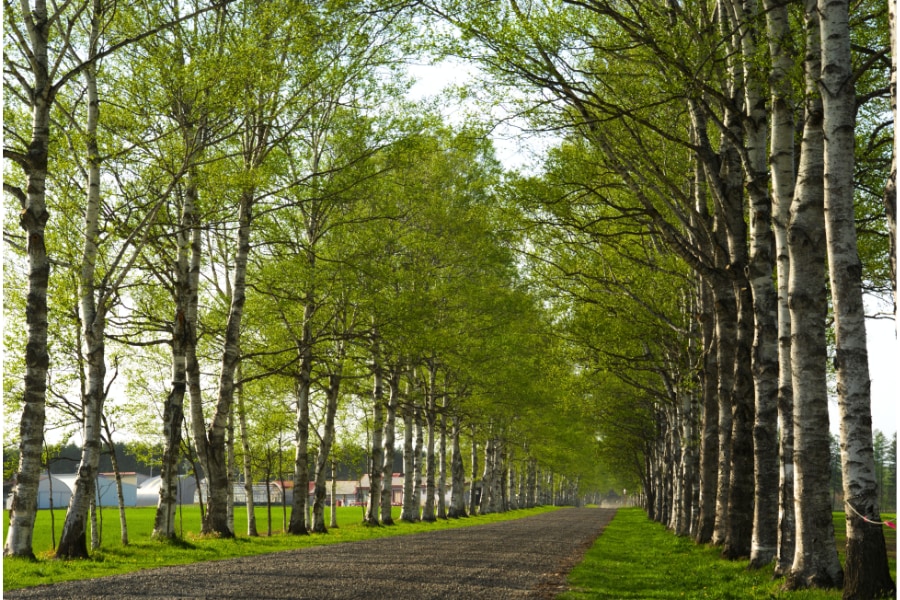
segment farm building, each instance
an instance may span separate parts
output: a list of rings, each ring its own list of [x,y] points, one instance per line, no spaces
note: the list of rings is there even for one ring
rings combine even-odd
[[[45,473],[40,478],[38,489],[38,509],[59,508],[66,508],[74,491],[77,474],[53,474],[49,476]],[[116,488],[115,476],[111,472],[98,475],[95,491],[97,495],[97,502],[99,506],[110,507],[118,506],[118,496]],[[146,477],[135,473],[122,473],[122,489],[125,506],[136,506],[138,481]],[[6,507],[10,508],[11,494],[6,497]]]
[[[144,480],[137,489],[135,506],[157,506],[159,498],[159,492],[161,485],[161,476],[155,476]],[[188,504],[192,503],[196,492],[196,478],[192,475],[179,475],[179,482],[177,494],[179,504]]]
[[[261,505],[266,504],[267,500],[266,483],[256,483],[252,485],[253,500],[254,504]],[[233,483],[234,504],[239,505],[246,504],[247,497],[244,482]],[[275,481],[269,484],[269,496],[272,504],[282,504],[283,490]],[[200,486],[199,490],[195,489],[193,496],[193,503],[200,503],[201,496],[204,504],[208,496],[208,483],[205,478],[200,481]]]
[[[402,473],[393,473],[391,480],[391,503],[395,506],[400,506],[403,502],[403,497],[404,477]],[[364,474],[361,479],[359,485],[359,502],[364,504],[368,502],[370,486],[370,478],[368,474]]]

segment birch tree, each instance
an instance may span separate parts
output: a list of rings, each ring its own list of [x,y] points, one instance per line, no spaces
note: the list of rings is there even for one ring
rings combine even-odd
[[[49,363],[47,348],[47,285],[50,261],[44,240],[48,214],[46,196],[52,124],[51,113],[59,92],[87,68],[124,47],[156,34],[175,23],[190,19],[210,9],[204,7],[170,21],[156,22],[130,36],[126,35],[111,40],[81,62],[65,60],[79,15],[90,15],[95,6],[89,3],[64,4],[57,8],[38,0],[35,4],[26,1],[16,8],[12,3],[5,4],[9,27],[6,31],[13,52],[6,57],[5,87],[15,99],[28,107],[32,116],[31,133],[17,132],[6,140],[16,140],[15,145],[4,146],[4,156],[22,167],[26,180],[26,190],[4,181],[4,190],[18,199],[23,209],[20,224],[25,232],[29,250],[28,338],[22,423],[19,483],[15,491],[11,530],[4,552],[12,555],[31,556],[31,531],[33,527],[40,442],[43,433],[47,367]]]
[[[794,442],[796,546],[792,567],[785,584],[789,587],[840,587],[843,582],[843,572],[837,558],[828,492],[828,461],[829,451],[827,397],[825,374],[826,351],[825,328],[826,311],[823,194],[823,121],[821,99],[816,88],[821,67],[819,46],[819,18],[814,2],[807,2],[805,15],[806,43],[804,70],[806,100],[801,154],[788,231],[790,269],[788,289],[791,314],[791,366],[794,400]]]
[[[824,148],[823,159],[825,229],[829,274],[835,326],[835,361],[841,422],[841,458],[845,503],[847,507],[847,556],[843,598],[873,598],[894,596],[895,586],[890,576],[882,528],[866,521],[880,521],[872,441],[869,372],[861,286],[862,268],[858,255],[854,211],[853,169],[856,98],[850,48],[849,4],[845,2],[821,2],[817,6],[821,21],[821,77],[817,83],[822,99]]]

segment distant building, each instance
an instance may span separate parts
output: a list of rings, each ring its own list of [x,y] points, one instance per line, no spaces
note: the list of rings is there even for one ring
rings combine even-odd
[[[158,504],[161,482],[161,477],[157,475],[146,479],[139,485],[136,491],[136,501],[135,506],[157,506]],[[178,504],[193,504],[196,492],[196,478],[192,475],[179,475],[176,495]]]
[[[395,506],[402,506],[403,502],[403,497],[404,477],[403,473],[393,473],[391,480],[391,503]],[[370,479],[368,473],[362,476],[359,486],[359,490],[360,502],[364,504],[368,503],[369,492],[370,488]],[[426,498],[426,491],[427,487],[423,480],[421,487],[421,499],[420,504],[424,506]],[[448,482],[445,492],[445,501],[449,504],[452,489]],[[437,487],[435,489],[435,500],[437,501],[439,497]],[[468,487],[468,481],[465,486]]]
[[[403,497],[404,477],[403,473],[393,473],[391,480],[391,504],[395,506],[402,506],[403,502]],[[359,485],[360,499],[360,503],[367,504],[371,487],[369,474],[364,474],[361,479]],[[425,490],[424,484],[421,490]]]
[[[49,476],[44,472],[40,478],[38,489],[38,509],[59,508],[66,508],[74,492],[77,474],[53,474]],[[103,473],[98,475],[95,485],[95,490],[98,506],[107,507],[118,507],[118,496],[114,473]],[[138,481],[147,478],[142,475],[134,473],[122,473],[122,489],[125,506],[136,506]],[[11,492],[6,498],[5,506],[9,510],[11,502]]]

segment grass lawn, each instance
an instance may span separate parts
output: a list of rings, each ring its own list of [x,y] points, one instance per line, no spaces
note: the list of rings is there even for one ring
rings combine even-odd
[[[559,597],[566,600],[599,599],[621,600],[630,599],[716,599],[840,599],[842,593],[818,591],[784,592],[780,590],[781,581],[773,581],[771,567],[753,571],[748,570],[749,561],[730,562],[720,558],[721,547],[699,546],[688,539],[675,536],[661,525],[649,520],[641,509],[621,509],[582,561],[568,577],[573,590]],[[893,576],[896,582],[896,530],[884,528]],[[842,560],[845,535],[844,513],[835,513],[835,530],[838,535],[839,554]]]
[[[185,506],[182,513],[184,534],[178,542],[163,542],[150,539],[155,515],[155,507],[125,509],[130,545],[122,547],[117,508],[102,509],[101,546],[88,560],[60,561],[53,559],[53,536],[49,509],[39,511],[35,526],[33,545],[38,561],[6,557],[3,561],[3,591],[76,579],[86,579],[162,566],[253,555],[312,546],[461,527],[514,519],[549,511],[556,508],[546,507],[458,519],[412,524],[398,522],[392,527],[370,527],[362,525],[363,512],[361,507],[342,507],[337,509],[338,528],[330,529],[328,533],[303,536],[282,535],[282,513],[280,505],[272,510],[272,536],[267,536],[268,524],[266,507],[258,507],[255,511],[259,537],[251,538],[246,535],[246,507],[235,506],[236,539],[224,539],[199,536],[200,514],[198,506]],[[54,510],[55,536],[57,543],[65,516],[65,509]],[[8,528],[9,514],[4,512],[4,539]],[[400,507],[394,507],[394,518],[399,519]],[[330,523],[330,511],[326,508],[325,522]]]

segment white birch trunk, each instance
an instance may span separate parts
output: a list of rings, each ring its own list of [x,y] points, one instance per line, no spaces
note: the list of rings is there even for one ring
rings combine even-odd
[[[391,369],[388,382],[389,390],[384,430],[384,446],[382,472],[382,486],[381,521],[383,525],[390,525],[394,523],[392,515],[393,493],[393,471],[395,448],[395,430],[396,414],[399,398],[400,375],[396,369]]]
[[[840,411],[841,456],[847,535],[844,599],[892,597],[896,586],[891,579],[882,527],[865,521],[881,521],[873,448],[869,370],[862,291],[862,266],[858,255],[854,205],[854,157],[856,101],[850,46],[849,3],[845,0],[819,0],[818,9],[821,20],[822,67],[819,87],[822,93],[824,146],[824,200],[827,253],[834,321],[838,403]]]
[[[778,484],[777,437],[778,339],[777,324],[777,297],[773,282],[775,243],[772,228],[772,200],[770,196],[767,157],[767,115],[764,74],[756,66],[759,60],[756,39],[762,35],[757,1],[734,0],[735,4],[742,1],[741,32],[741,47],[745,86],[745,104],[744,125],[746,145],[745,171],[750,201],[750,254],[747,273],[753,299],[753,341],[752,362],[754,394],[753,453],[754,493],[752,535],[750,543],[750,563],[753,568],[759,568],[770,563],[775,556],[777,544]]]
[[[788,302],[788,287],[790,268],[788,248],[788,225],[795,184],[794,163],[794,147],[795,123],[790,75],[795,58],[786,1],[781,0],[766,0],[765,5],[770,56],[772,65],[770,71],[771,93],[771,128],[770,157],[772,184],[773,220],[777,265],[776,275],[778,299],[778,359],[779,479],[778,537],[775,561],[775,576],[784,576],[789,570],[793,559],[795,539],[793,451],[794,434],[791,363],[791,326]]]
[[[25,310],[27,334],[22,417],[19,428],[19,460],[9,519],[9,527],[4,548],[4,556],[33,557],[33,531],[37,510],[45,416],[45,405],[49,357],[47,345],[47,294],[50,266],[45,244],[45,227],[49,217],[46,207],[46,184],[50,130],[50,113],[56,91],[49,78],[48,39],[51,26],[45,0],[36,0],[33,6],[23,2],[24,13],[21,17],[25,22],[31,46],[31,71],[33,76],[32,129],[27,161],[21,162],[27,180],[26,191],[20,199],[22,210],[18,221],[27,240],[28,270],[28,291]]]
[[[718,478],[719,431],[719,405],[716,390],[718,378],[717,346],[715,332],[716,322],[712,292],[706,282],[701,282],[699,303],[701,338],[703,344],[701,378],[700,384],[703,397],[703,421],[701,439],[700,466],[699,515],[694,539],[697,543],[704,544],[711,541],[715,525]]]
[[[732,423],[731,391],[733,386],[734,340],[736,336],[736,309],[733,289],[720,284],[714,287],[716,327],[716,345],[718,372],[717,393],[719,406],[718,415],[719,452],[718,456],[715,528],[710,541],[715,545],[724,544],[728,520],[728,503],[730,487]]]
[[[243,384],[237,383],[237,406],[238,422],[242,453],[242,465],[247,514],[247,537],[255,537],[259,536],[255,515],[255,502],[253,496],[253,480],[250,444],[243,390]],[[239,363],[237,375],[239,381],[241,378],[241,366]]]
[[[224,347],[219,379],[217,403],[206,433],[206,471],[209,487],[206,512],[201,531],[206,534],[214,534],[228,538],[234,536],[228,516],[229,477],[227,459],[227,430],[234,398],[235,372],[240,359],[240,340],[241,324],[246,296],[246,273],[250,250],[250,233],[254,192],[251,188],[241,194],[238,219],[237,250],[234,260],[234,268],[230,307],[226,325]]]
[[[443,400],[440,414],[438,418],[439,428],[438,465],[437,502],[437,517],[441,519],[447,519],[446,491],[447,481],[447,419],[446,415],[447,407],[446,395]]]
[[[476,496],[478,480],[478,451],[477,438],[475,434],[474,425],[471,430],[471,448],[470,453],[471,475],[471,480],[468,515],[475,515],[478,507],[476,500]]]
[[[422,519],[421,511],[422,501],[422,484],[425,455],[425,441],[423,429],[423,422],[422,409],[419,407],[414,407],[413,416],[415,428],[415,442],[413,472],[413,502],[415,513],[415,520],[418,521]]]
[[[436,459],[435,455],[436,443],[435,435],[436,429],[436,367],[432,359],[429,364],[429,376],[426,393],[425,421],[427,433],[425,466],[426,476],[425,492],[426,496],[421,519],[426,522],[432,522],[436,520],[435,504],[436,482]]]
[[[491,512],[491,496],[493,492],[493,484],[494,466],[493,462],[494,456],[494,440],[491,434],[487,440],[484,447],[484,467],[481,479],[482,483],[481,488],[481,495],[479,505],[479,514],[487,514]]]
[[[820,74],[819,26],[815,0],[806,0],[806,28],[807,48],[804,66],[807,98],[800,162],[788,233],[790,267],[789,302],[791,317],[791,364],[794,405],[794,443],[796,538],[794,559],[786,583],[787,589],[842,587],[843,574],[835,546],[829,491],[830,441],[826,373],[827,355],[825,325],[827,307],[825,285],[825,249],[823,203],[823,141],[821,100],[817,97],[816,82]]]
[[[116,449],[112,437],[111,430],[104,414],[102,420],[103,427],[105,434],[105,440],[109,453],[115,479],[117,498],[117,505],[120,524],[120,542],[123,547],[128,546],[129,542],[125,506],[125,502],[121,476]]]
[[[295,451],[293,475],[293,501],[288,531],[294,535],[303,535],[308,534],[307,508],[309,479],[309,404],[312,363],[312,345],[311,322],[315,310],[310,298],[308,296],[304,311],[301,339],[296,343],[300,363],[295,382],[295,391],[297,402],[296,414]]]
[[[374,378],[373,393],[373,415],[371,456],[369,465],[370,487],[365,518],[364,522],[369,525],[378,525],[380,516],[384,476],[384,462],[385,458],[382,438],[384,422],[384,406],[383,371],[380,361],[377,338],[373,345],[373,374]],[[390,487],[390,476],[386,485]]]
[[[194,232],[198,231],[195,220],[196,170],[190,169],[187,176],[179,227],[175,233],[177,252],[175,266],[175,310],[172,333],[172,387],[164,403],[163,414],[163,430],[164,446],[160,476],[161,480],[160,491],[152,538],[176,538],[175,524],[178,499],[178,471],[181,453],[182,427],[184,416],[184,398],[187,388],[187,345],[193,341],[196,325],[188,315],[196,315],[196,310],[190,311],[191,298],[196,298],[196,291],[191,291],[191,255]],[[187,128],[184,135],[185,140],[194,139],[193,128]]]
[[[893,293],[893,311],[895,319],[895,333],[900,323],[897,319],[898,301],[898,278],[897,263],[898,255],[897,220],[897,157],[900,152],[900,136],[895,135],[889,175],[885,187],[883,197],[886,219],[888,224],[892,289]],[[890,102],[894,126],[898,123],[897,95],[898,89],[897,73],[898,41],[898,27],[896,17],[897,3],[893,0],[888,0],[888,8],[890,39]]]
[[[461,453],[460,440],[461,429],[459,416],[455,415],[452,417],[451,442],[451,499],[448,514],[448,518],[456,518],[468,516],[466,512],[465,499],[465,478],[463,461]],[[470,493],[475,490],[473,488]]]
[[[316,533],[327,533],[324,517],[324,511],[326,500],[326,483],[328,458],[332,449],[335,433],[334,425],[342,377],[343,359],[343,348],[339,347],[338,353],[340,357],[335,366],[335,370],[329,376],[329,384],[326,394],[327,402],[323,433],[320,443],[319,451],[317,456],[315,478],[315,492],[313,508],[313,518],[311,530]]]
[[[96,137],[99,120],[99,102],[95,68],[92,64],[84,72],[88,95],[87,142],[88,163],[87,200],[85,210],[84,244],[79,282],[80,309],[83,328],[83,351],[88,371],[86,391],[83,400],[83,421],[82,425],[83,443],[81,460],[78,467],[76,480],[56,554],[58,558],[84,558],[88,556],[86,541],[86,524],[91,503],[94,498],[101,448],[101,422],[105,391],[105,320],[107,297],[103,293],[97,299],[95,285],[96,267],[99,247],[101,201],[100,188],[100,156]],[[96,43],[98,32],[93,32],[92,41]]]
[[[416,461],[414,452],[413,438],[415,425],[414,408],[408,404],[403,409],[404,433],[403,459],[404,465],[404,478],[403,501],[401,520],[408,522],[416,522],[419,518],[418,508],[415,497],[415,465]]]

